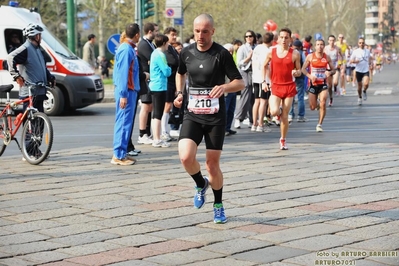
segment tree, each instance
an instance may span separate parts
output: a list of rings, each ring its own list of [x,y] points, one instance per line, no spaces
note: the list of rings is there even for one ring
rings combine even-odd
[[[319,0],[320,3],[323,11],[325,23],[325,33],[327,34],[331,34],[331,29],[335,27],[339,22],[345,19],[345,18],[348,14],[350,10],[348,7],[351,1],[345,0]]]

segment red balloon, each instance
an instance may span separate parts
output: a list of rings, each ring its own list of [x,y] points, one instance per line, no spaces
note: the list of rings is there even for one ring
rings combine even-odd
[[[277,24],[272,20],[267,20],[266,24],[268,29],[268,31],[275,31],[277,28]]]

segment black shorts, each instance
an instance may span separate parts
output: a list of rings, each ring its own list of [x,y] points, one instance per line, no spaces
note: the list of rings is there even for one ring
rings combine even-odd
[[[253,83],[253,92],[255,99],[261,98],[262,99],[269,99],[270,95],[270,91],[266,92],[263,90],[262,89],[262,84],[260,83]]]
[[[190,139],[194,141],[199,146],[204,136],[205,140],[206,149],[215,150],[222,150],[224,141],[225,133],[225,125],[204,125],[193,121],[188,119],[184,119],[182,125],[180,132],[179,140],[184,139]]]
[[[152,102],[152,98],[151,93],[149,90],[147,93],[140,95],[140,99],[142,103],[147,104],[151,104]]]
[[[175,98],[176,89],[176,85],[173,83],[168,83],[167,87],[166,96],[166,100],[164,101],[169,102],[173,102]]]
[[[161,120],[164,112],[165,102],[166,91],[158,91],[156,92],[152,92],[152,99],[153,107],[152,114],[152,118],[155,119]]]
[[[369,73],[368,71],[364,73],[356,72],[356,78],[357,82],[362,82],[364,76],[365,78],[365,76],[369,77]]]
[[[328,89],[328,88],[327,84],[322,84],[320,85],[315,85],[317,86],[312,85],[309,87],[308,92],[313,94],[316,95],[320,94],[323,91]]]

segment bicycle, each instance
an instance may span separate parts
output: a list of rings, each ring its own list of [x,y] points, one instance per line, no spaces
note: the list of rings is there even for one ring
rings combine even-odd
[[[18,147],[22,153],[24,159],[29,163],[33,165],[37,165],[44,161],[49,156],[53,141],[53,129],[51,121],[46,114],[38,111],[33,105],[34,96],[32,95],[32,91],[36,88],[45,86],[43,87],[49,88],[42,83],[34,84],[25,82],[29,89],[29,96],[26,98],[11,103],[9,93],[15,87],[11,84],[7,85],[0,85],[0,92],[6,92],[7,94],[6,107],[0,112],[0,156],[3,154],[6,148],[14,139],[18,146]],[[21,104],[28,103],[28,106],[24,112],[19,114],[13,119],[14,110]],[[20,145],[15,135],[22,124],[23,128],[21,138],[22,148]]]

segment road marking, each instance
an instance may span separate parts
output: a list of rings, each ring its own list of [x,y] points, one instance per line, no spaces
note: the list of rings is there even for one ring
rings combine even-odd
[[[387,88],[384,90],[378,90],[374,92],[374,95],[388,95],[392,94],[392,88]]]

